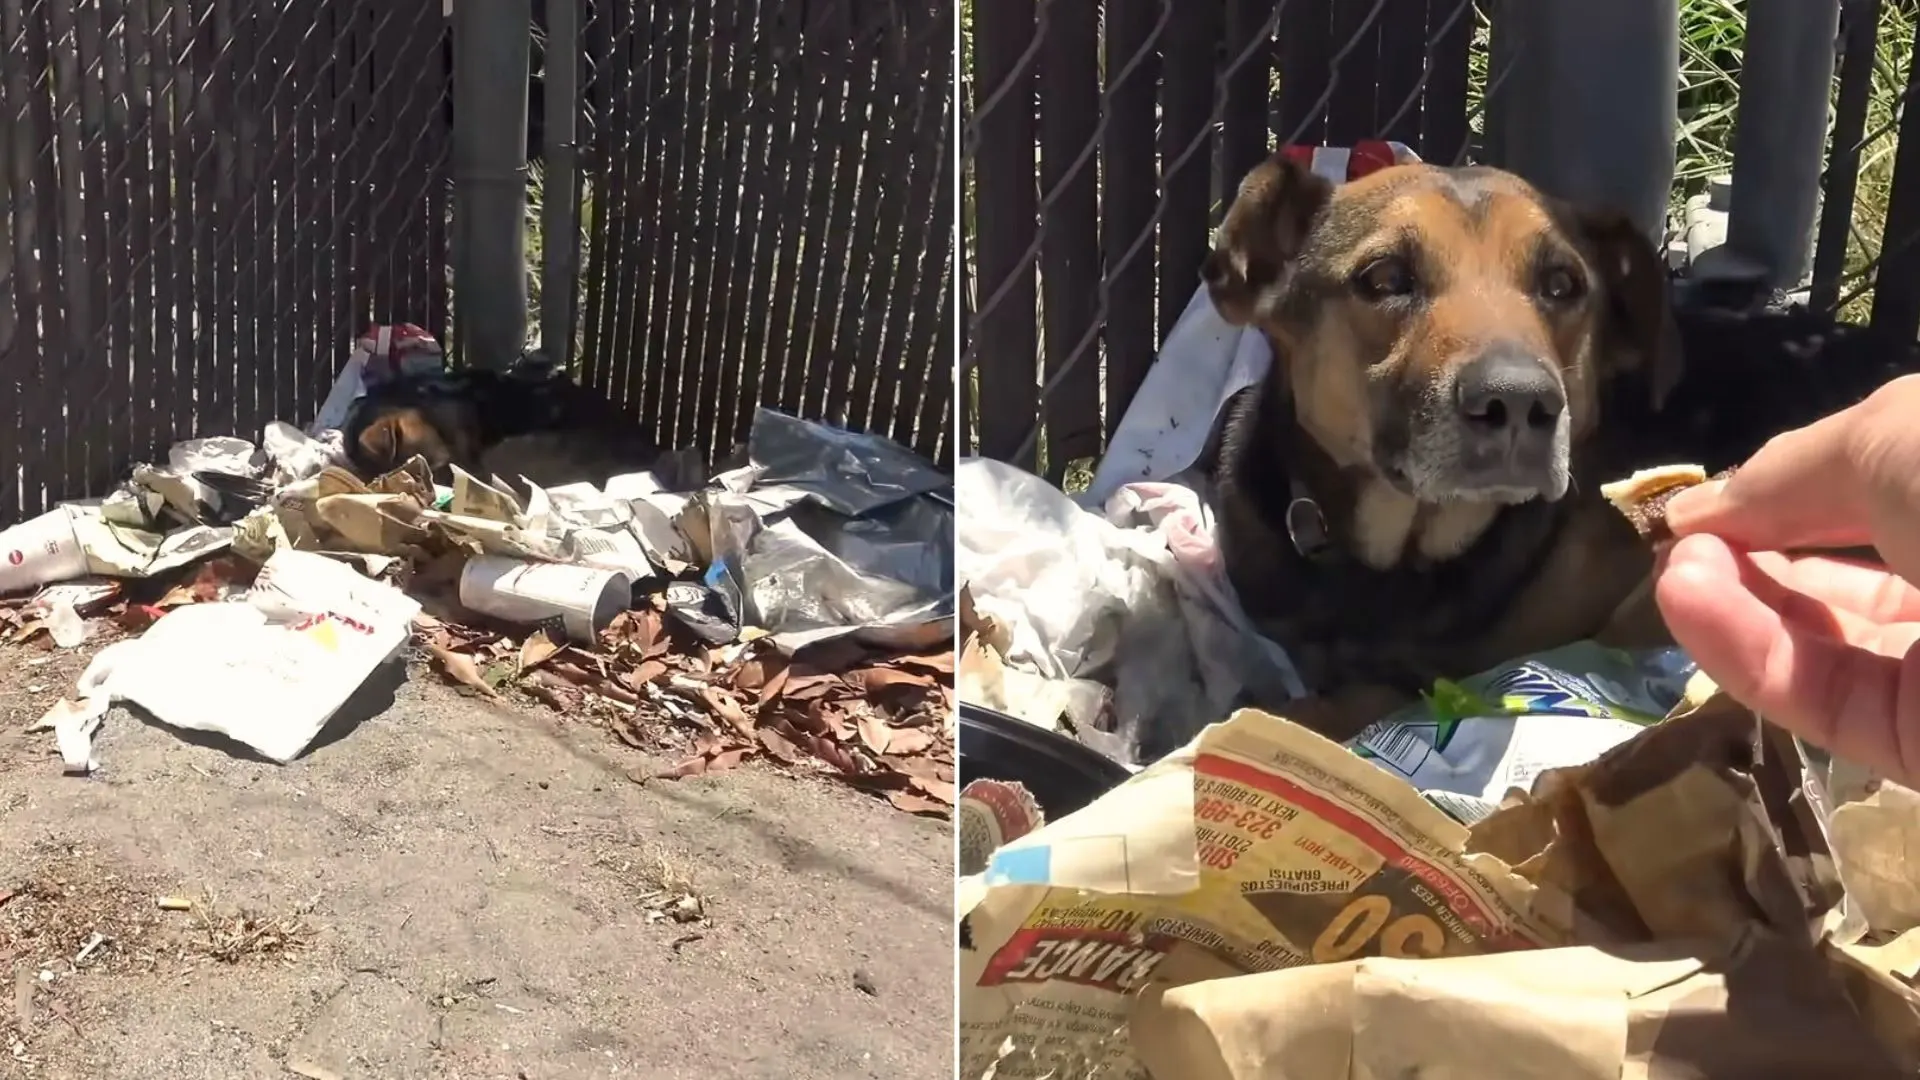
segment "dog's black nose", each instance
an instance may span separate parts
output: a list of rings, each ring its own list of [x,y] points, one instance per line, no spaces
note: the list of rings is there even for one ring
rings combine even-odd
[[[1522,350],[1496,349],[1468,363],[1456,376],[1456,391],[1459,411],[1469,425],[1488,433],[1520,434],[1529,431],[1551,433],[1567,403],[1560,381],[1547,364]]]

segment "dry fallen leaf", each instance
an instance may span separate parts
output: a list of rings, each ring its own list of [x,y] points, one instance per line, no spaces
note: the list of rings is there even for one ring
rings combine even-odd
[[[643,659],[653,659],[665,654],[673,645],[667,632],[663,615],[658,610],[644,609],[630,613],[635,617],[631,639]]]
[[[934,685],[935,679],[929,675],[917,674],[892,668],[876,666],[848,674],[848,682],[863,689],[867,694],[875,694],[898,687],[928,687]]]
[[[912,780],[912,786],[917,789],[949,806],[953,806],[957,798],[957,791],[955,785],[949,781],[931,779],[915,776]]]
[[[886,747],[881,752],[904,756],[911,756],[924,753],[933,748],[936,740],[934,734],[926,728],[916,727],[894,728],[890,734]]]
[[[799,762],[805,755],[798,745],[770,727],[761,727],[757,733],[759,741],[768,754],[783,763],[791,765]]]
[[[883,717],[873,712],[864,712],[857,717],[857,729],[862,742],[877,755],[887,753],[892,737],[892,732]]]
[[[833,691],[844,687],[845,683],[836,675],[823,673],[801,674],[792,674],[790,670],[781,693],[785,699],[800,701],[818,700]]]
[[[703,687],[700,691],[700,697],[713,712],[742,735],[750,738],[754,736],[756,725],[729,691],[718,687]]]
[[[952,675],[955,671],[955,653],[951,649],[931,654],[915,656],[903,656],[892,661],[899,666],[940,674]]]
[[[478,691],[488,698],[497,699],[499,694],[486,680],[474,660],[470,657],[439,645],[430,643],[427,648],[444,673],[458,683]]]
[[[537,630],[522,643],[519,652],[519,669],[523,674],[539,667],[560,651],[561,647],[553,642],[543,630]]]
[[[635,670],[621,674],[621,681],[630,687],[635,688],[645,684],[656,682],[666,676],[671,670],[666,662],[656,659],[644,660]]]
[[[612,679],[602,679],[592,686],[594,691],[611,700],[630,706],[637,706],[640,700],[639,695],[628,689]]]
[[[944,817],[949,816],[951,812],[951,805],[910,790],[894,790],[886,793],[887,801],[897,809],[910,813]]]

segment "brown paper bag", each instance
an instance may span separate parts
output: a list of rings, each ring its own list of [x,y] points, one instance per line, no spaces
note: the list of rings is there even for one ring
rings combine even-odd
[[[1140,998],[1130,1021],[1137,1053],[1155,1078],[1187,1080],[1468,1080],[1615,1080],[1619,1078],[1841,1078],[1864,1080],[1909,1076],[1880,1045],[1828,971],[1827,961],[1801,943],[1755,929],[1723,946],[1708,943],[1634,946],[1610,951],[1584,947],[1425,961],[1377,959],[1223,979],[1176,988],[1153,987]]]

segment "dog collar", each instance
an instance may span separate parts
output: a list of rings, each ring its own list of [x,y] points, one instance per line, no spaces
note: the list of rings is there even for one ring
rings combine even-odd
[[[1288,536],[1297,553],[1311,560],[1318,560],[1330,550],[1331,540],[1325,512],[1297,480],[1291,484],[1292,496],[1285,513],[1285,524]]]

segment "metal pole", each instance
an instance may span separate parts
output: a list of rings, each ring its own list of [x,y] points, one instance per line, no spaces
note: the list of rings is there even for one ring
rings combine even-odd
[[[1840,5],[1839,0],[1748,0],[1745,45],[1733,142],[1734,163],[1727,246],[1765,269],[1767,286],[1774,289],[1796,289],[1808,273],[1824,158]]]
[[[466,360],[472,366],[504,369],[516,361],[526,345],[526,150],[530,56],[531,0],[454,0],[455,96],[453,142],[456,228],[454,308]]]
[[[578,246],[577,147],[579,32],[579,0],[548,0],[548,35],[544,53],[544,145],[545,183],[542,208],[543,254],[540,325],[542,349],[551,362],[564,368],[571,363],[573,344],[573,316],[577,291]]]
[[[1489,144],[1498,148],[1498,158],[1489,162],[1519,174],[1548,194],[1590,205],[1612,207],[1630,214],[1651,239],[1665,236],[1669,194],[1675,166],[1679,48],[1677,0],[1501,0],[1493,16],[1490,55],[1495,58],[1489,107]]]
[[[1894,168],[1881,239],[1880,260],[1874,279],[1874,297],[1869,325],[1885,341],[1902,349],[1910,346],[1920,334],[1920,108],[1902,108],[1894,159]],[[1920,96],[1920,64],[1909,63],[1903,99],[1910,102]],[[1916,30],[1914,42],[1920,43],[1920,30]]]
[[[1832,156],[1825,181],[1818,239],[1814,257],[1810,304],[1815,310],[1830,311],[1838,306],[1855,196],[1873,72],[1881,0],[1846,0],[1842,17],[1843,52],[1835,109]]]

